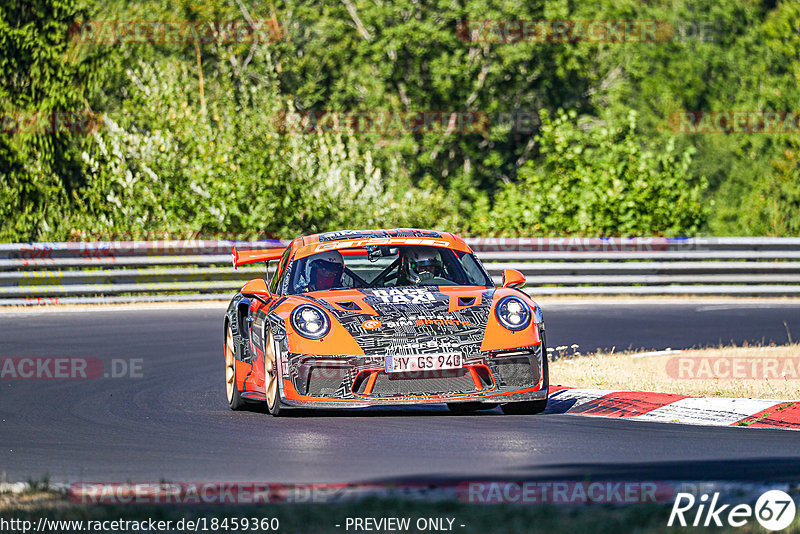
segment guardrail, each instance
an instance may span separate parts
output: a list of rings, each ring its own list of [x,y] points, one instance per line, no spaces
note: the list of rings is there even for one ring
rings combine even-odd
[[[800,296],[800,238],[473,238],[467,240],[498,283],[505,268],[519,269],[528,279],[527,291],[532,295],[671,294]],[[21,305],[71,303],[97,303],[227,299],[248,279],[264,275],[264,265],[232,270],[230,251],[234,244],[241,250],[285,246],[288,242],[275,240],[244,242],[219,240],[207,241],[187,241],[56,243],[30,243],[0,244],[0,305]]]

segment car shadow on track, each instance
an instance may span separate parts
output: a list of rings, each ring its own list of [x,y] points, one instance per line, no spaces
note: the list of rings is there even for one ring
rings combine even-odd
[[[385,483],[413,483],[435,485],[457,484],[467,480],[472,482],[505,480],[522,482],[539,481],[614,481],[689,482],[716,484],[719,491],[719,482],[731,481],[764,484],[772,482],[793,483],[800,481],[800,463],[796,457],[779,456],[766,458],[759,457],[635,462],[612,462],[606,463],[586,462],[520,465],[514,468],[513,474],[500,476],[496,474],[473,473],[453,475],[432,473],[422,477],[415,475],[384,478],[369,481],[379,481]]]
[[[432,404],[428,405],[398,406],[379,406],[359,408],[339,409],[325,408],[313,409],[290,408],[281,412],[281,417],[300,417],[304,418],[315,417],[329,418],[334,417],[395,417],[430,416],[466,417],[489,416],[500,416],[504,415],[500,407],[466,413],[456,413],[451,411],[443,404]],[[561,400],[550,398],[546,410],[538,415],[554,415],[566,413],[575,403],[575,399]],[[266,405],[253,403],[245,407],[245,411],[256,413],[267,414]]]
[[[291,408],[281,412],[281,417],[300,417],[304,418],[315,417],[327,418],[336,417],[403,417],[424,416],[428,417],[435,416],[461,417],[492,416],[503,415],[499,407],[463,414],[459,414],[452,412],[444,405],[431,404],[432,405],[398,406],[382,406],[342,409],[331,409],[327,408],[311,409]],[[262,404],[252,404],[245,407],[245,411],[256,413],[267,414],[266,406]]]
[[[548,470],[557,474],[545,475],[557,478],[593,479],[614,480],[672,480],[676,481],[689,480],[723,481],[727,480],[761,482],[772,481],[790,482],[800,480],[800,460],[796,457],[754,457],[752,458],[684,460],[672,461],[590,463],[573,463],[551,464],[544,471],[541,465],[535,464],[518,467],[520,475],[538,473],[542,477],[542,472]]]

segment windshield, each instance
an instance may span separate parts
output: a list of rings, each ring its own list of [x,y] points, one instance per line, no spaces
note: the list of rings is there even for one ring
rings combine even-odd
[[[321,290],[418,286],[460,285],[492,287],[493,282],[484,269],[472,254],[445,248],[425,246],[377,246],[325,251],[295,261],[292,267],[288,288],[289,295]]]

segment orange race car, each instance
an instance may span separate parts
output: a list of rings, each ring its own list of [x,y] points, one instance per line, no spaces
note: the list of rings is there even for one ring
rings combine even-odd
[[[269,280],[259,278],[248,281],[232,299],[224,319],[226,387],[229,406],[236,411],[250,402],[265,403],[270,414],[278,416],[288,407],[354,408],[367,406],[446,403],[451,411],[461,413],[501,406],[505,413],[532,414],[544,410],[548,395],[548,371],[544,324],[539,306],[520,290],[525,281],[523,274],[508,268],[498,289],[467,243],[451,233],[412,229],[343,231],[299,237],[284,248],[241,251],[233,250],[233,267],[251,263],[277,261],[277,270]]]

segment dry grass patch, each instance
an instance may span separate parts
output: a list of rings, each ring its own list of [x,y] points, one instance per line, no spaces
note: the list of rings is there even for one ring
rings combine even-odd
[[[633,352],[604,354],[600,353],[557,360],[550,364],[551,383],[581,388],[645,391],[701,396],[800,400],[800,343],[784,346],[754,347],[727,347],[685,351],[660,355]]]

